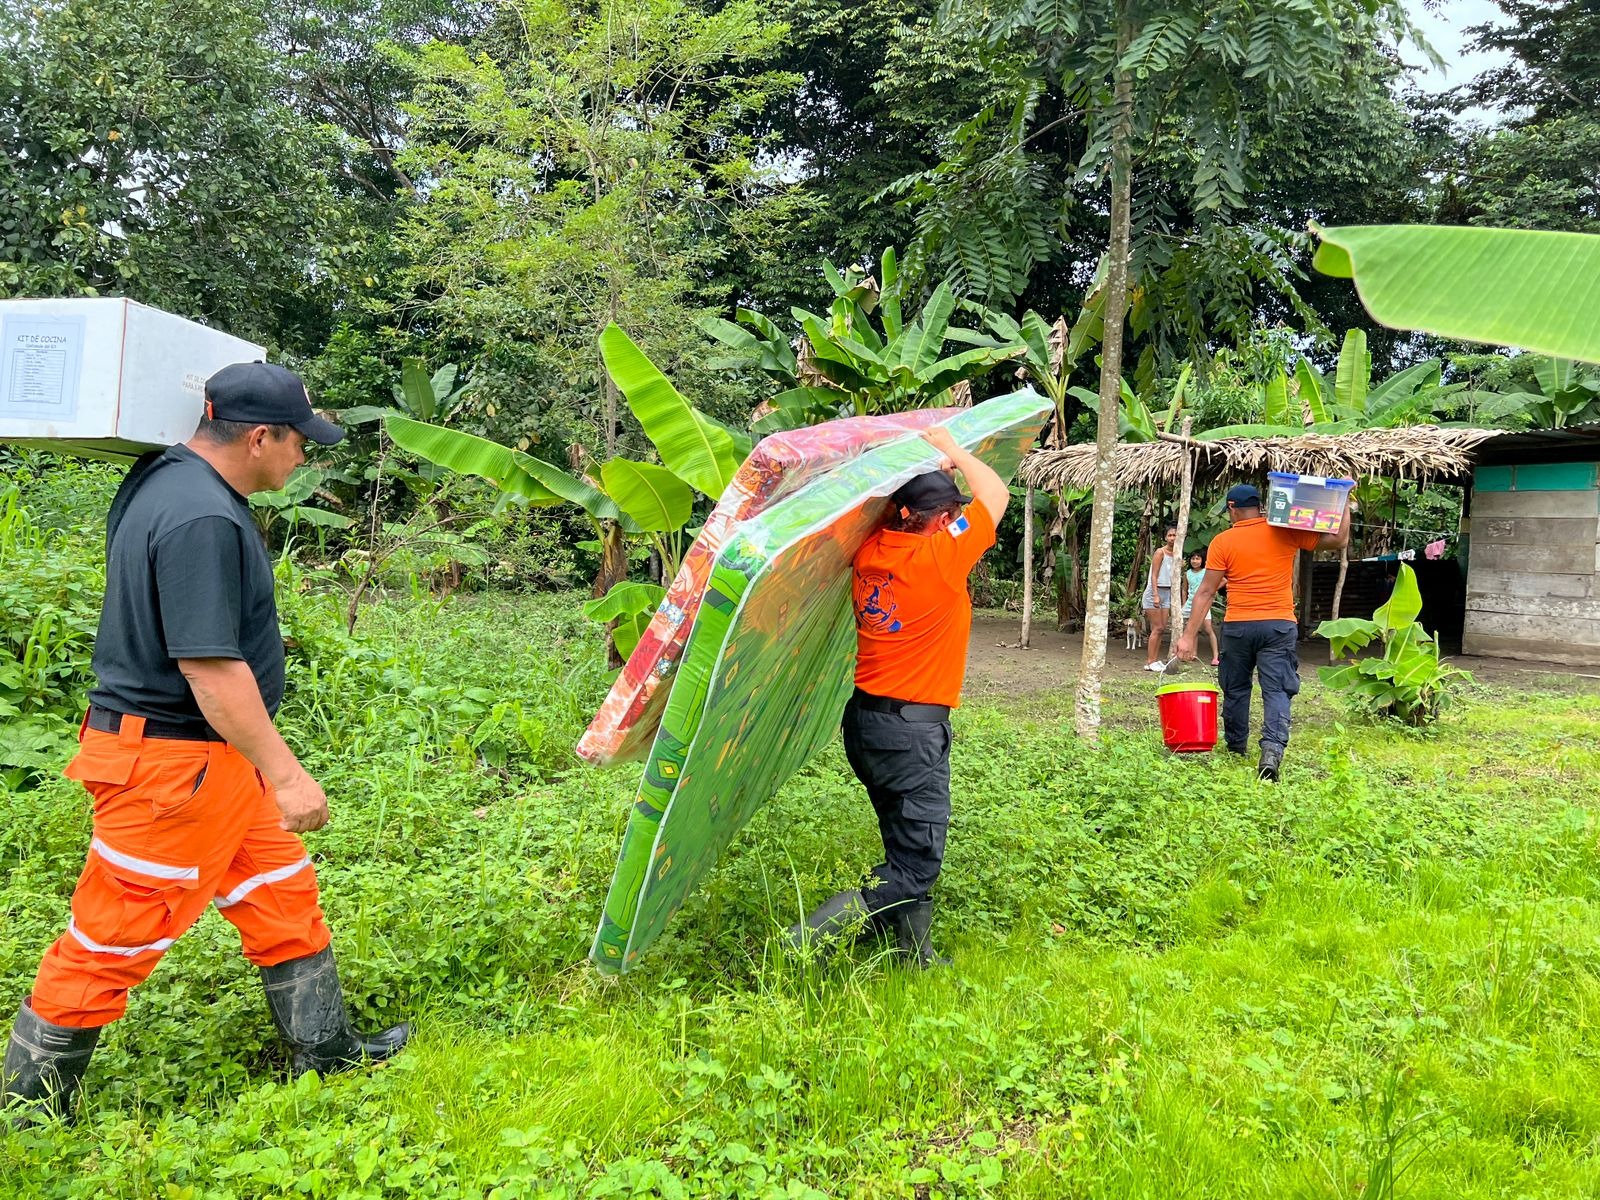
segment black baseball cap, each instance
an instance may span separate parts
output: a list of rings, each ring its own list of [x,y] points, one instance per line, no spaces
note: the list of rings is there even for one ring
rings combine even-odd
[[[896,507],[917,511],[925,511],[942,508],[955,504],[966,505],[971,498],[961,493],[948,473],[936,470],[919,475],[901,485],[892,495],[891,500]]]
[[[214,374],[205,383],[206,414],[210,419],[256,424],[289,426],[317,444],[334,445],[346,436],[340,427],[316,414],[312,407],[307,386],[295,373],[279,365],[258,361],[228,365]]]
[[[1226,493],[1226,501],[1238,508],[1260,507],[1261,501],[1261,495],[1256,486],[1249,484],[1237,484]]]

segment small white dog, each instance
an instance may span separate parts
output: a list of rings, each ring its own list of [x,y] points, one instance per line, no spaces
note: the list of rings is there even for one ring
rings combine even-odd
[[[1131,617],[1124,620],[1127,650],[1136,650],[1143,645],[1144,639],[1142,631],[1137,621]]]

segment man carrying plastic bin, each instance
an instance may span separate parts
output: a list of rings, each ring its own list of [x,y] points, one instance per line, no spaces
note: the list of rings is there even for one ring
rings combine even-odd
[[[1228,598],[1222,629],[1219,681],[1223,694],[1224,737],[1228,749],[1243,756],[1248,750],[1250,695],[1253,674],[1259,677],[1264,709],[1260,741],[1259,778],[1276,782],[1289,738],[1291,698],[1299,691],[1297,647],[1298,625],[1294,609],[1293,574],[1297,551],[1338,550],[1349,544],[1351,503],[1347,494],[1338,532],[1326,533],[1269,525],[1262,514],[1260,492],[1254,485],[1238,484],[1227,492],[1226,505],[1231,527],[1210,542],[1206,573],[1193,599],[1191,614],[1176,649],[1182,661],[1194,661],[1198,633],[1218,589],[1226,581]]]

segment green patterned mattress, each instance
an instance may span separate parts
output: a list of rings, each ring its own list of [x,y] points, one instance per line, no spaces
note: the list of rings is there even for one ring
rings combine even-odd
[[[939,455],[915,434],[862,454],[735,529],[717,554],[642,775],[591,954],[605,972],[625,972],[634,965],[744,825],[799,767],[834,737],[853,682],[855,635],[850,603],[850,568],[855,552],[883,520],[889,494],[909,478],[936,467]],[[945,422],[955,439],[1008,478],[1033,442],[1050,406],[1040,395],[1026,390],[967,409]]]

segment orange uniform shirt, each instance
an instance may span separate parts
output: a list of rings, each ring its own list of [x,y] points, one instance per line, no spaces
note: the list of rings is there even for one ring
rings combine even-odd
[[[853,567],[853,601],[858,634],[855,686],[871,694],[910,702],[957,707],[964,678],[972,613],[966,580],[972,568],[996,540],[995,522],[981,503],[973,502],[946,529],[930,535],[884,530],[870,537],[855,556]]]
[[[1322,535],[1316,532],[1269,525],[1263,517],[1238,522],[1212,539],[1207,551],[1207,569],[1223,571],[1228,589],[1224,622],[1264,620],[1296,620],[1293,596],[1293,569],[1298,549],[1314,550]]]

